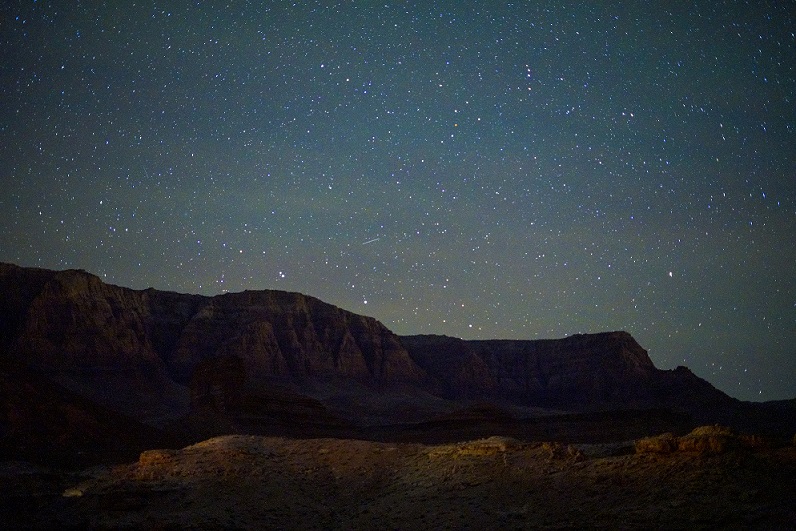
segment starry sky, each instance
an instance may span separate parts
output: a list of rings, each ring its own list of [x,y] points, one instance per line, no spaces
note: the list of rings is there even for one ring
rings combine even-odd
[[[264,288],[298,291],[378,319],[398,334],[435,333],[467,338],[548,338],[610,330],[629,330],[661,369],[684,365],[732,396],[748,400],[796,398],[796,21],[792,2],[691,1],[661,2],[282,1],[278,2],[77,2],[9,1],[0,8],[0,261],[52,269],[82,268],[120,286],[208,294]]]

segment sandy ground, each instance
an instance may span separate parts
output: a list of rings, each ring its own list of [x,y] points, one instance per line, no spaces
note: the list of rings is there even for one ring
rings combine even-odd
[[[6,485],[0,516],[6,527],[117,528],[417,529],[495,529],[596,527],[623,528],[793,528],[796,523],[796,447],[766,448],[722,448],[712,450],[635,453],[633,442],[602,445],[567,446],[556,443],[523,443],[503,436],[449,445],[394,444],[334,439],[294,439],[235,435],[214,438],[179,450],[149,450],[136,463],[112,467],[97,467],[66,476],[20,463],[7,463],[0,467],[0,478]]]

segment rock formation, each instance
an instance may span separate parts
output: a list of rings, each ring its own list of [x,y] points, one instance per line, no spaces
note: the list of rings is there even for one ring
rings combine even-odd
[[[412,357],[419,365],[437,377],[443,387],[444,394],[451,398],[485,398],[497,395],[511,401],[562,407],[598,408],[622,405],[632,406],[634,401],[645,397],[646,389],[658,373],[647,354],[630,335],[624,332],[605,333],[573,336],[558,340],[542,340],[530,341],[508,340],[469,341],[439,336],[415,336],[401,338]]]
[[[5,295],[1,307],[0,344],[3,359],[46,374],[63,385],[107,405],[142,417],[185,413],[190,397],[205,403],[211,386],[216,385],[216,402],[223,403],[221,395],[234,389],[230,382],[255,386],[265,381],[285,381],[293,383],[334,378],[350,379],[376,388],[394,386],[422,386],[428,377],[411,359],[397,336],[373,318],[353,314],[305,295],[275,291],[246,292],[209,297],[162,292],[151,289],[139,291],[106,284],[97,277],[82,271],[53,272],[4,264],[0,266],[0,287]],[[221,379],[214,384],[208,377]]]

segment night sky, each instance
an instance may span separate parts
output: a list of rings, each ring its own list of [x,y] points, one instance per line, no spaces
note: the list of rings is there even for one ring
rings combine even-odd
[[[297,291],[378,319],[398,334],[435,333],[467,338],[558,338],[577,333],[624,330],[632,333],[660,369],[684,365],[732,396],[753,401],[796,397],[796,21],[792,2],[464,2],[228,2],[9,2],[0,8],[0,261],[52,269],[82,268],[120,286],[208,294],[265,288]]]

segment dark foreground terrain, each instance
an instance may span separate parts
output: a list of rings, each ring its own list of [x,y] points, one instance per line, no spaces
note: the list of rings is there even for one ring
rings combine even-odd
[[[729,528],[792,529],[796,521],[796,447],[789,445],[773,448],[760,438],[735,436],[725,429],[707,426],[682,437],[666,435],[623,443],[570,445],[495,437],[454,444],[383,443],[340,439],[298,439],[237,435],[217,437],[179,450],[151,450],[142,453],[136,463],[107,467],[94,467],[70,474],[6,462],[0,469],[5,494],[0,505],[4,528],[204,528],[379,529],[482,529],[602,527],[611,528]]]

